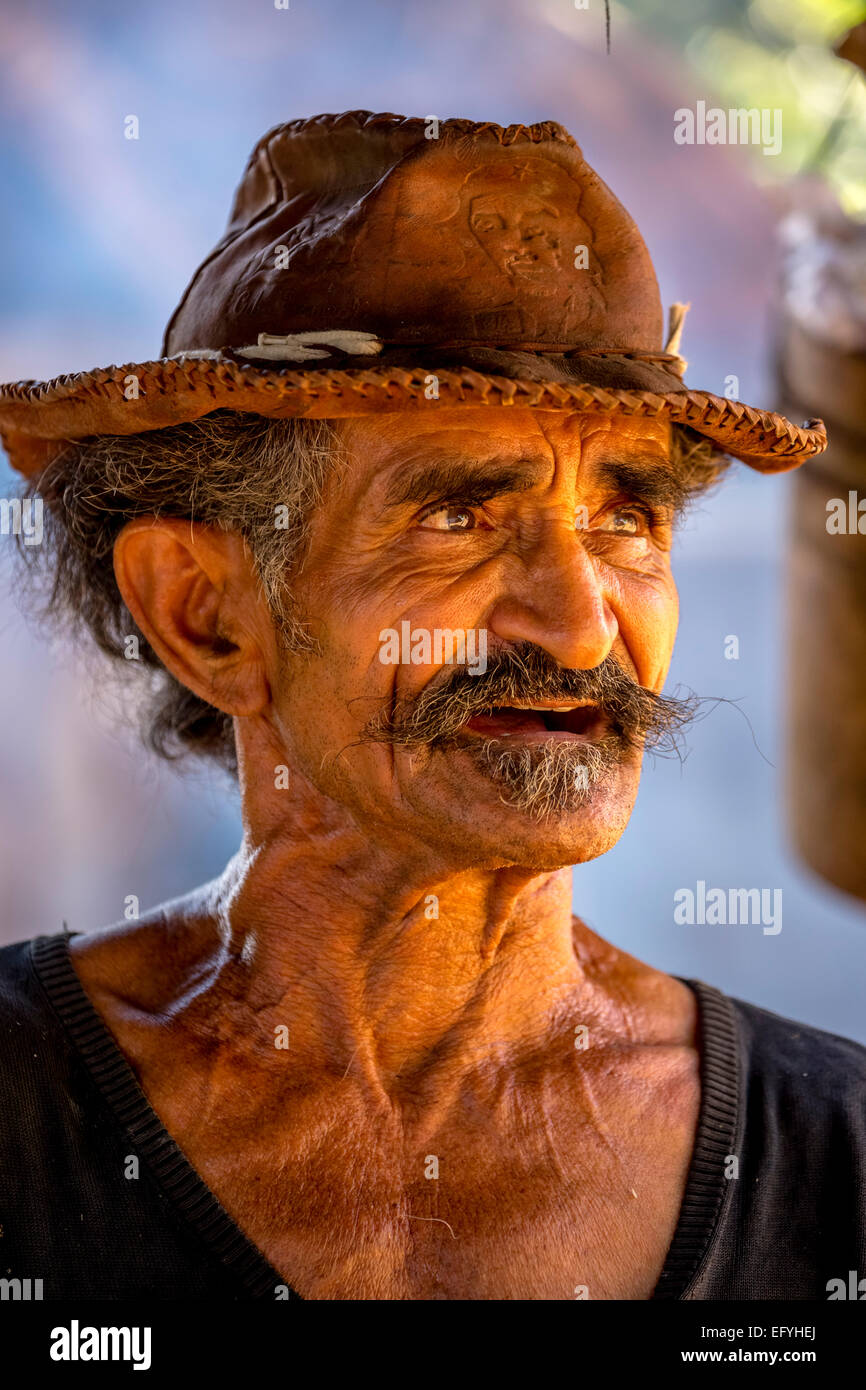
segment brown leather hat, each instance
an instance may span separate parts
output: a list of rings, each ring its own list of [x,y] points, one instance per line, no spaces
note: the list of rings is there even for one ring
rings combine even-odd
[[[665,346],[657,278],[635,222],[583,158],[572,136],[557,122],[507,126],[459,119],[435,120],[356,111],[293,121],[272,130],[255,147],[238,190],[226,234],[196,272],[168,326],[160,360],[0,386],[0,436],[14,466],[34,474],[59,451],[62,441],[100,434],[128,434],[190,421],[222,407],[275,416],[337,417],[442,406],[509,406],[664,417],[690,426],[760,472],[779,472],[796,466],[826,448],[825,426],[816,419],[799,428],[782,416],[686,387],[677,344],[684,306],[675,306]]]

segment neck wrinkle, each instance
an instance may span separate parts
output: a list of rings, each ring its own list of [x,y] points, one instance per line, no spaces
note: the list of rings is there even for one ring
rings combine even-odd
[[[570,869],[541,873],[512,869],[464,871],[437,881],[422,863],[413,864],[351,834],[324,827],[320,838],[278,834],[255,846],[248,836],[216,885],[213,908],[221,944],[220,991],[241,1014],[255,1017],[262,1046],[273,1046],[271,1029],[285,1023],[296,1063],[306,1074],[361,1075],[376,1092],[387,1093],[400,1077],[403,1087],[414,1077],[463,1073],[488,1057],[521,1052],[548,1041],[568,1006],[584,999],[589,1010],[594,992],[575,949]]]

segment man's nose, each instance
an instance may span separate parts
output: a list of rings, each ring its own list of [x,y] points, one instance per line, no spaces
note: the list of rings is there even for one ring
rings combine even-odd
[[[488,621],[488,630],[504,642],[530,642],[545,649],[563,668],[592,669],[608,657],[618,633],[618,624],[594,562],[583,545],[579,532],[568,521],[549,521],[530,550],[521,550],[520,568],[495,604]]]

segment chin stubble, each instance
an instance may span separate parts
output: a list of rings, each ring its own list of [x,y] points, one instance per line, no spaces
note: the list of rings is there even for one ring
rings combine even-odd
[[[615,736],[606,736],[597,742],[580,744],[553,739],[541,744],[511,746],[503,740],[479,740],[463,745],[478,769],[501,788],[503,802],[540,820],[560,816],[579,810],[589,802],[597,787],[621,764],[624,750],[621,740]]]

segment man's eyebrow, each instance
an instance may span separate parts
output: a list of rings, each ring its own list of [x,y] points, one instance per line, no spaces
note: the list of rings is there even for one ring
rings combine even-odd
[[[615,490],[627,493],[651,505],[670,508],[676,513],[685,503],[688,490],[681,475],[667,459],[654,457],[625,459],[612,458],[601,461],[595,465],[594,473],[597,481],[603,485]]]
[[[457,500],[470,504],[478,504],[500,494],[526,491],[536,486],[549,472],[549,462],[527,460],[513,461],[494,459],[479,461],[473,458],[448,457],[440,459],[433,458],[397,474],[387,486],[385,504],[392,507],[411,504],[419,505],[431,500]]]

